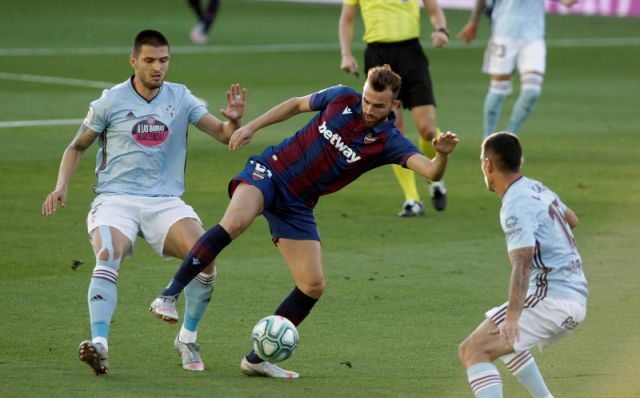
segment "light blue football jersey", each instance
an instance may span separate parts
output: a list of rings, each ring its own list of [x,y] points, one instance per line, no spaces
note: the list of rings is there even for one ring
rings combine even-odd
[[[184,191],[184,176],[186,164],[187,138],[188,124],[197,124],[204,115],[208,113],[206,108],[184,85],[167,82],[163,83],[156,97],[149,102],[135,91],[132,84],[132,78],[107,90],[104,90],[101,97],[90,104],[89,112],[83,123],[89,128],[99,134],[99,146],[96,161],[96,169],[97,183],[94,189],[97,194],[126,194],[144,196],[181,196]]]
[[[544,39],[545,20],[544,0],[494,0],[487,3],[492,7],[491,19],[492,21],[492,35],[520,39]]]
[[[587,281],[583,272],[582,260],[578,252],[573,234],[564,216],[567,208],[557,195],[541,183],[523,176],[511,185],[503,197],[500,218],[501,225],[505,233],[508,251],[526,247],[534,247],[534,257],[530,277],[528,295],[540,298],[548,297],[575,301],[585,304],[588,296]]]

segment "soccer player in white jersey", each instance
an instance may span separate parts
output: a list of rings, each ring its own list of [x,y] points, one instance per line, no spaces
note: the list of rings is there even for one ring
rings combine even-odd
[[[458,36],[469,44],[476,38],[479,20],[484,10],[490,10],[491,22],[491,37],[484,55],[483,72],[491,75],[490,86],[484,102],[484,137],[496,131],[505,99],[512,91],[511,75],[516,67],[519,71],[521,88],[517,100],[513,106],[507,130],[517,134],[533,110],[540,95],[546,67],[546,46],[544,38],[545,23],[544,0],[476,0],[470,19]],[[558,0],[568,7],[574,4],[578,0]]]
[[[68,186],[85,150],[97,139],[99,147],[96,162],[97,183],[94,188],[96,195],[87,218],[87,228],[96,258],[88,293],[88,301],[92,339],[83,341],[79,348],[80,359],[92,368],[96,375],[108,373],[108,340],[111,319],[117,302],[117,281],[122,260],[131,254],[139,233],[160,256],[183,258],[205,231],[197,214],[179,198],[184,192],[184,175],[186,160],[188,124],[192,124],[222,143],[227,143],[233,131],[239,127],[246,103],[246,91],[233,83],[227,93],[227,108],[220,111],[228,120],[223,122],[208,112],[204,104],[183,85],[165,81],[170,58],[168,41],[161,32],[145,29],[136,36],[129,61],[134,70],[132,77],[104,92],[101,97],[90,104],[89,112],[71,143],[64,151],[55,188],[46,198],[42,206],[43,215],[54,214],[59,201],[62,208],[66,205]],[[212,263],[186,287],[185,320],[173,344],[180,354],[184,369],[198,371],[205,369],[196,342],[198,325],[211,297],[215,279],[215,267]]]
[[[509,258],[512,267],[508,302],[487,312],[486,319],[459,346],[460,359],[467,372],[468,380],[475,396],[479,398],[502,397],[502,384],[500,374],[492,362],[499,357],[509,370],[528,390],[532,397],[543,398],[552,397],[529,350],[535,346],[542,350],[554,341],[571,333],[585,318],[588,292],[580,255],[577,250],[572,230],[579,223],[575,213],[562,202],[559,197],[540,182],[526,177],[521,172],[522,150],[517,136],[506,131],[489,135],[482,144],[481,167],[487,188],[501,198],[500,222],[505,234]]]

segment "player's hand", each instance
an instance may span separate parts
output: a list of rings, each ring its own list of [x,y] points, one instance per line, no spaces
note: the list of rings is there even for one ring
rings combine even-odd
[[[440,30],[432,32],[431,36],[432,40],[432,43],[435,48],[443,48],[447,46],[449,41],[449,39],[448,35],[444,32]]]
[[[53,214],[57,209],[57,203],[60,202],[60,207],[65,207],[67,195],[66,191],[60,190],[56,190],[48,194],[42,206],[42,214],[47,215],[47,216]]]
[[[519,324],[517,319],[511,320],[507,318],[504,322],[499,325],[497,329],[489,331],[490,334],[499,334],[501,343],[508,347],[512,348],[515,344],[520,338],[520,333]]]
[[[435,150],[440,153],[444,154],[448,154],[452,152],[457,144],[458,144],[459,140],[456,134],[450,131],[445,132],[441,134],[437,137],[432,140],[432,144]]]
[[[228,119],[232,121],[236,122],[243,117],[247,99],[247,93],[246,89],[241,89],[240,85],[236,83],[237,84],[231,84],[229,89],[226,93],[227,101],[227,105],[226,109],[220,109],[220,113]]]
[[[228,148],[231,150],[237,150],[250,143],[254,134],[255,134],[256,130],[254,130],[248,125],[243,126],[238,129],[234,131],[229,141]]]
[[[357,77],[359,77],[358,63],[354,56],[350,54],[351,55],[343,55],[342,57],[340,69],[344,72],[353,74]]]
[[[478,27],[477,22],[471,21],[469,21],[458,34],[457,37],[467,43],[471,43],[476,38],[477,34],[477,29]]]

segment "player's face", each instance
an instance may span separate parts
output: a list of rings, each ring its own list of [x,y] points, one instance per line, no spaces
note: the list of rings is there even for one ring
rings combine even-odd
[[[379,92],[370,87],[368,83],[365,83],[362,98],[362,116],[365,126],[370,127],[377,125],[386,120],[389,114],[397,109],[399,104],[398,100],[394,98],[393,92],[388,87],[385,91]]]
[[[140,52],[137,56],[131,56],[131,63],[135,71],[136,78],[141,82],[144,87],[150,90],[158,89],[164,81],[169,67],[169,50],[168,46],[163,46],[157,47],[149,45],[142,45]]]

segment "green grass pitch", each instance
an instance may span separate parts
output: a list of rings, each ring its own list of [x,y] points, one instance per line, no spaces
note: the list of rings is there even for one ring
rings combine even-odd
[[[93,195],[95,145],[85,156],[70,188],[68,206],[48,219],[40,214],[41,203],[55,183],[60,157],[79,125],[0,128],[0,289],[2,320],[0,328],[0,397],[471,397],[471,393],[457,358],[457,344],[483,319],[483,311],[506,300],[509,267],[498,219],[499,198],[484,189],[479,161],[483,101],[489,79],[480,73],[483,44],[468,47],[454,40],[449,49],[433,50],[427,42],[438,104],[438,125],[457,132],[462,139],[446,174],[450,202],[445,213],[429,209],[423,219],[400,219],[395,215],[404,199],[390,168],[377,169],[337,194],[322,198],[315,212],[322,236],[328,289],[309,318],[299,327],[300,347],[285,365],[300,372],[303,378],[293,381],[247,378],[239,372],[239,360],[249,348],[252,324],[272,311],[293,286],[285,265],[271,242],[265,220],[260,219],[219,257],[220,273],[216,292],[198,334],[207,371],[195,375],[183,371],[171,344],[179,327],[162,324],[147,313],[147,306],[174,273],[179,261],[162,262],[141,239],[133,256],[121,266],[118,307],[112,323],[109,376],[96,378],[77,358],[77,345],[89,335],[86,292],[94,261],[85,230],[85,217]],[[541,101],[521,133],[526,159],[524,173],[549,185],[576,211],[582,221],[575,232],[592,293],[586,321],[576,333],[536,357],[552,393],[558,397],[640,397],[640,341],[638,239],[640,235],[640,78],[640,30],[638,20],[572,16],[547,16],[548,68]],[[164,31],[173,46],[169,80],[185,83],[217,113],[229,83],[239,82],[249,90],[248,120],[287,98],[340,83],[360,88],[363,80],[340,73],[336,26],[341,6],[234,0],[223,1],[209,47],[191,46],[187,35],[194,21],[185,0],[37,2],[4,3],[0,28],[0,125],[12,121],[83,118],[89,102],[100,95],[99,88],[19,80],[28,75],[117,83],[129,77],[128,48],[135,33],[149,27]],[[248,156],[296,131],[312,114],[306,114],[262,131],[249,146],[232,153],[195,129],[191,131],[185,200],[194,206],[208,227],[216,223],[227,204],[226,183],[243,165]],[[503,371],[506,397],[527,397],[527,392]],[[457,32],[467,19],[467,11],[447,11],[450,32]],[[480,39],[486,40],[489,25],[484,20]],[[428,186],[421,181],[419,189],[426,199]],[[74,271],[70,266],[75,259],[83,263]],[[509,110],[515,96],[504,107]]]

